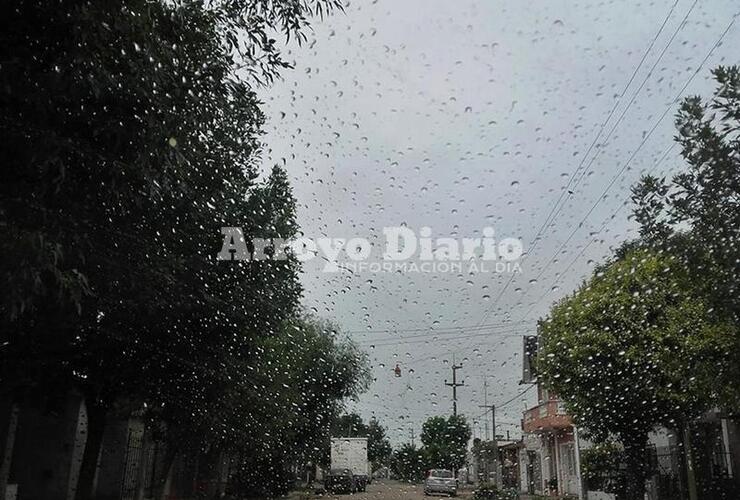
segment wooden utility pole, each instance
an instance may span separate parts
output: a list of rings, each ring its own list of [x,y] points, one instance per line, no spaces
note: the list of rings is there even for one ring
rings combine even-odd
[[[484,377],[484,405],[479,405],[479,407],[485,408],[487,411],[489,407],[487,400],[487,377]],[[487,441],[489,440],[489,436],[488,421],[484,419],[485,425],[485,440]],[[495,428],[494,430],[494,435],[495,433]]]
[[[484,408],[490,409],[491,413],[492,433],[492,437],[490,444],[493,448],[492,452],[495,471],[495,483],[499,486],[501,486],[501,464],[498,447],[496,432],[495,405],[491,404],[492,405],[479,405]],[[489,477],[486,477],[486,481],[488,481]]]
[[[464,386],[464,381],[459,383],[457,381],[456,374],[457,370],[462,369],[464,365],[456,365],[453,356],[452,375],[452,382],[449,384],[445,378],[445,385],[451,387],[452,387],[453,397],[453,415],[457,417],[457,394],[456,390],[458,386],[459,387]]]

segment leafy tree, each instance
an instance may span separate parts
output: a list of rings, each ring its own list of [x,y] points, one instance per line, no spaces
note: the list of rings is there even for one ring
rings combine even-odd
[[[409,443],[405,443],[399,448],[393,451],[391,458],[390,467],[395,476],[404,481],[415,482],[423,479],[427,465],[425,456],[422,450]]]
[[[290,63],[284,59],[274,36],[282,34],[287,41],[295,40],[300,44],[306,40],[306,32],[310,26],[310,18],[317,16],[321,18],[335,10],[343,10],[343,3],[339,0],[298,0],[289,2],[277,0],[213,0],[205,5],[221,21],[224,32],[223,36],[230,49],[237,53],[243,62],[239,65],[239,69],[246,71],[250,79],[260,84],[269,84],[280,74],[280,70],[293,67]]]
[[[340,416],[333,421],[331,427],[331,433],[332,437],[367,437],[368,433],[368,427],[364,422],[361,416],[356,413],[347,413]]]
[[[606,442],[596,443],[591,447],[581,451],[581,468],[583,479],[589,490],[600,491],[607,493],[615,494],[620,498],[626,491],[626,483],[622,466],[624,462],[624,450],[616,443],[607,440]]]
[[[386,430],[374,416],[369,422],[367,427],[368,447],[368,457],[372,465],[373,471],[390,464],[392,449],[390,442],[386,436]]]
[[[430,468],[437,468],[458,469],[465,465],[468,443],[472,435],[471,429],[464,416],[451,416],[447,417],[435,416],[426,420],[422,427],[421,438],[425,457]]]
[[[232,394],[240,391],[248,374],[241,374],[253,339],[272,334],[294,313],[300,292],[294,261],[220,264],[213,259],[221,244],[220,226],[248,224],[248,236],[290,236],[295,232],[294,205],[283,171],[275,169],[262,187],[257,183],[262,115],[250,81],[236,76],[237,65],[264,82],[285,65],[270,34],[276,30],[300,40],[309,16],[337,5],[334,1],[274,2],[270,1],[164,2],[115,0],[111,2],[25,2],[3,5],[0,11],[0,109],[0,160],[0,271],[4,293],[0,300],[0,384],[21,399],[32,392],[48,395],[76,388],[84,394],[90,422],[77,493],[78,498],[89,498],[107,413],[116,405],[148,403],[151,418],[165,423],[173,454],[181,442],[223,438]]]
[[[716,380],[726,375],[728,368],[722,361],[738,345],[733,325],[717,316],[706,298],[695,285],[691,275],[677,256],[636,248],[623,257],[596,270],[595,275],[572,295],[563,299],[552,309],[548,318],[539,322],[540,346],[538,369],[545,383],[565,400],[570,415],[599,442],[614,436],[624,445],[629,477],[628,494],[629,499],[642,498],[645,478],[645,450],[648,433],[659,424],[677,430],[715,405],[720,396]]]
[[[288,466],[294,464],[316,463],[322,460],[321,452],[327,439],[329,426],[335,422],[345,400],[356,397],[367,388],[369,381],[369,367],[366,356],[350,341],[338,342],[335,327],[329,323],[305,316],[286,323],[278,335],[259,341],[255,348],[254,360],[247,368],[255,386],[243,387],[240,395],[234,398],[236,405],[232,408],[229,434],[221,443],[221,448],[237,454],[243,459],[234,482],[239,491],[263,498],[285,493],[293,480]]]
[[[696,95],[685,98],[676,117],[677,140],[687,166],[670,180],[646,175],[633,190],[633,198],[636,204],[635,215],[640,224],[642,237],[656,249],[662,249],[681,256],[683,263],[695,276],[695,284],[702,287],[716,314],[724,316],[740,327],[740,296],[737,264],[740,259],[738,232],[740,228],[740,66],[721,67],[711,71],[718,86],[715,92],[708,100]],[[734,370],[724,373],[727,377],[717,382],[727,390],[720,402],[721,406],[735,411],[740,409],[740,389],[736,381],[740,378],[740,350],[734,349],[721,358]]]

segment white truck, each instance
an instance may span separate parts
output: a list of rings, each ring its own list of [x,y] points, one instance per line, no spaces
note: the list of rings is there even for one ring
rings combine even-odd
[[[364,491],[366,487],[371,481],[371,467],[368,458],[368,441],[366,437],[349,438],[341,437],[331,438],[331,450],[330,457],[332,470],[339,469],[350,469],[354,477],[358,491]]]

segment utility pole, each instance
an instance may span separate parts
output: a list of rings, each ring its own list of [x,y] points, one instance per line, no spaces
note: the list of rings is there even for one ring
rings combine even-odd
[[[581,462],[580,449],[579,434],[578,429],[574,424],[573,429],[574,440],[575,462],[575,468],[577,481],[578,493],[578,500],[584,500],[584,484],[581,472]]]
[[[496,417],[495,419],[496,410],[495,405],[491,404],[492,426],[492,440],[494,448],[495,472],[496,483],[498,486],[502,486],[501,481],[502,465],[499,453],[498,446],[496,430]]]
[[[495,409],[495,405],[491,403],[490,409],[491,407],[492,423],[492,440],[496,446],[496,452],[498,455],[497,442],[496,428]]]
[[[411,443],[412,447],[415,447],[415,437],[414,430],[412,427],[410,431],[411,433]]]
[[[484,408],[487,410],[489,407],[487,400],[487,378],[488,377],[484,378],[484,405],[479,405],[479,407]],[[487,441],[489,440],[489,436],[488,421],[484,419],[485,425],[485,440]],[[494,428],[494,432],[495,434],[495,430]]]
[[[489,405],[481,405],[479,406],[488,409],[490,408],[491,413],[492,433],[491,445],[493,448],[492,452],[493,454],[493,459],[495,470],[495,483],[500,486],[501,484],[501,465],[499,456],[497,438],[496,433],[495,404]],[[487,476],[485,480],[490,480]]]
[[[457,381],[456,374],[457,370],[462,369],[464,365],[456,365],[454,361],[454,357],[453,355],[452,376],[452,383],[448,383],[445,378],[445,385],[452,387],[453,397],[453,415],[457,417],[457,393],[456,391],[457,387],[465,386],[464,381],[459,383]]]

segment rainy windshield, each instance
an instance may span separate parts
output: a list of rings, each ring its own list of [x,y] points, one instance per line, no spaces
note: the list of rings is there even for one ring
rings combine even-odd
[[[335,498],[414,500],[430,494],[496,500],[740,500],[740,7],[737,0],[504,1],[500,0],[154,0],[64,1],[24,0],[0,5],[0,500],[107,500]]]

